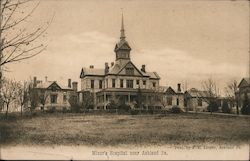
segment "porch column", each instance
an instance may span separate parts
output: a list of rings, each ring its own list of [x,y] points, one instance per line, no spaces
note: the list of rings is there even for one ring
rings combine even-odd
[[[130,104],[130,91],[128,94],[128,101]]]
[[[104,110],[106,110],[106,92],[104,92]]]

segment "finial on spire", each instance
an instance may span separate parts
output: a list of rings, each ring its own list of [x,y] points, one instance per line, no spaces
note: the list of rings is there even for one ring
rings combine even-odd
[[[125,40],[126,36],[125,35],[124,25],[123,14],[123,8],[121,8],[122,12],[122,16],[121,29],[121,34],[120,38],[121,40]]]

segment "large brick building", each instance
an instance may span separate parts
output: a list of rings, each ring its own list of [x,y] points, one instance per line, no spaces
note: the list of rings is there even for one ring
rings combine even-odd
[[[126,40],[123,19],[123,15],[122,17],[120,41],[115,45],[114,53],[115,51],[115,62],[110,63],[112,64],[105,63],[103,69],[97,69],[92,65],[88,68],[82,68],[80,76],[81,80],[81,90],[79,93],[79,102],[82,103],[91,102],[92,108],[97,109],[107,109],[112,101],[115,101],[119,104],[124,104],[128,105],[132,108],[136,108],[138,104],[138,98],[142,99],[140,106],[146,108],[160,106],[158,94],[160,77],[156,72],[150,72],[147,70],[145,65],[141,65],[141,69],[137,68],[135,64],[131,61],[131,48],[129,44]],[[92,99],[90,101],[86,99]]]

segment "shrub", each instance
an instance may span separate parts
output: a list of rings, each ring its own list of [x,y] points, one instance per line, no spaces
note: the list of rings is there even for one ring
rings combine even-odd
[[[219,106],[217,102],[218,101],[212,100],[209,104],[207,108],[208,110],[208,112],[215,112],[219,110]]]
[[[139,112],[139,110],[132,110],[130,111],[131,115],[137,115]]]
[[[119,111],[123,111],[121,112],[125,111],[123,112],[129,112],[130,108],[131,109],[129,105],[123,104],[119,106],[118,107]]]
[[[80,105],[76,104],[73,106],[71,106],[72,113],[73,112],[79,113],[81,111],[82,107]]]
[[[228,105],[228,102],[224,100],[222,106],[222,112],[225,113],[230,113],[231,111]]]
[[[56,108],[54,107],[50,107],[52,108],[49,108],[47,112],[50,113],[54,113],[56,110]]]
[[[114,100],[111,100],[109,104],[107,105],[107,109],[117,109],[118,106]]]
[[[62,112],[64,113],[68,112],[68,109],[65,107],[63,107]]]
[[[182,113],[184,111],[178,106],[173,106],[171,109],[171,113]]]

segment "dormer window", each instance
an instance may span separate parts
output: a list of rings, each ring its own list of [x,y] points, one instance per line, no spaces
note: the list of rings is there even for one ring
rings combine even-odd
[[[126,68],[126,75],[134,75],[134,68]]]

